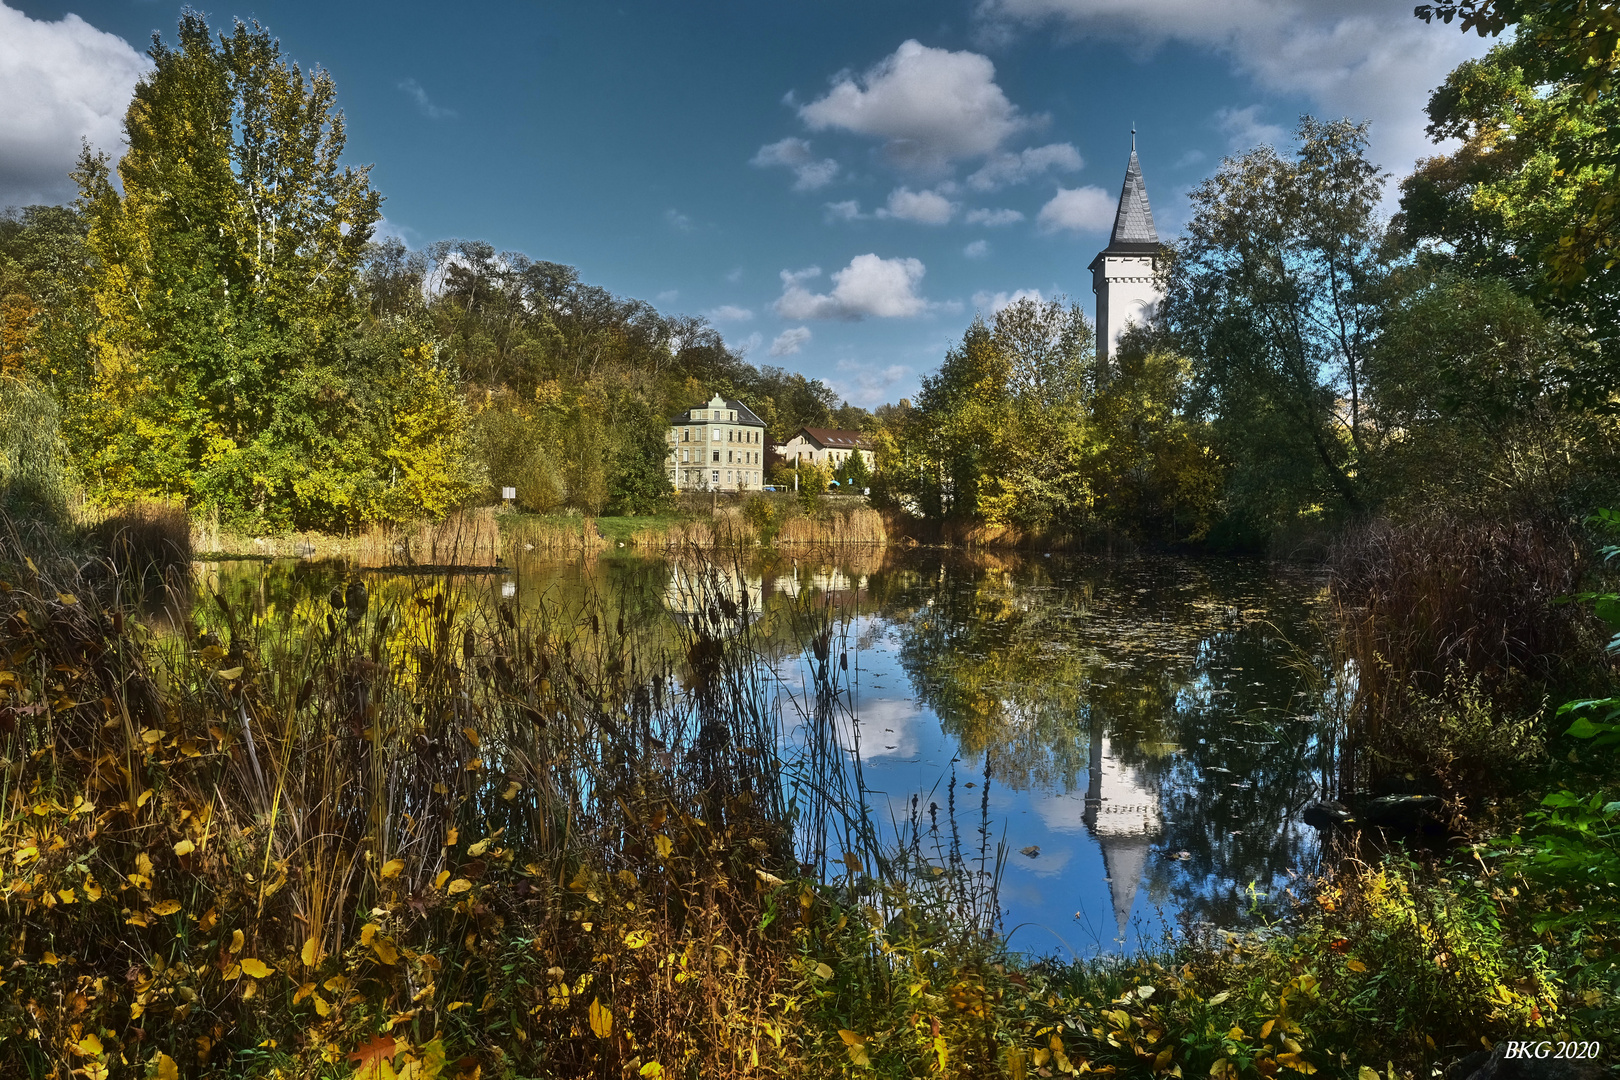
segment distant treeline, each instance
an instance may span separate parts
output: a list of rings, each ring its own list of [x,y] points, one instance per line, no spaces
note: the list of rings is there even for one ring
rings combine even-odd
[[[669,315],[581,281],[575,269],[472,241],[446,241],[414,253],[396,240],[372,241],[382,199],[364,169],[341,164],[345,128],[330,75],[300,71],[263,27],[240,24],[218,36],[192,12],[181,18],[177,44],[153,43],[151,72],[139,83],[125,122],[130,150],[115,164],[86,148],[74,176],[81,192],[74,205],[9,210],[0,221],[0,407],[11,431],[0,439],[0,488],[11,502],[58,508],[74,482],[96,503],[169,497],[242,528],[340,527],[434,515],[516,485],[535,509],[649,511],[668,496],[662,440],[668,416],[716,393],[744,399],[780,441],[801,426],[860,426],[866,413],[842,404],[827,384],[779,369],[751,366],[700,317]]]

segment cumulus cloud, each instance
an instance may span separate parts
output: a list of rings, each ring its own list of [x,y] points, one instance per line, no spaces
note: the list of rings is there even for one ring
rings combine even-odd
[[[117,157],[124,149],[122,121],[138,78],[149,68],[149,62],[120,37],[99,30],[72,13],[53,23],[34,19],[0,3],[0,117],[0,206],[61,202],[71,198],[75,188],[67,175],[74,166],[82,140]]]
[[[835,129],[883,138],[888,156],[896,164],[926,172],[941,172],[954,160],[991,154],[1012,136],[1035,123],[1016,108],[994,80],[994,64],[982,54],[933,48],[909,39],[863,74],[841,73],[825,95],[798,108],[800,117],[812,131]]]
[[[828,221],[849,221],[861,219],[869,216],[861,212],[858,200],[845,200],[825,204],[826,217]]]
[[[435,120],[440,119],[453,118],[457,115],[454,110],[440,106],[431,101],[425,89],[413,78],[408,78],[397,84],[398,88],[414,101],[422,115]]]
[[[1052,171],[1079,171],[1083,166],[1083,160],[1075,147],[1068,143],[1056,143],[1040,147],[1028,148],[1017,153],[1005,152],[996,154],[988,159],[985,164],[967,178],[968,185],[976,190],[987,191],[1013,184],[1023,183]]]
[[[807,140],[795,137],[787,137],[777,142],[763,145],[749,162],[756,167],[785,167],[791,169],[796,177],[793,189],[799,191],[815,190],[825,186],[837,176],[839,169],[837,161],[831,158],[816,159]]]
[[[968,258],[975,259],[984,257],[989,253],[990,245],[986,240],[980,239],[971,242],[963,248],[963,255]]]
[[[998,292],[980,291],[973,294],[972,301],[975,308],[987,315],[994,315],[1003,309],[1021,300],[1031,299],[1039,303],[1045,302],[1043,295],[1039,289],[1022,289],[1011,292]]]
[[[876,211],[876,216],[910,221],[923,224],[938,225],[948,223],[956,211],[956,204],[936,191],[924,190],[916,193],[903,186],[892,191],[887,201],[887,206]]]
[[[915,291],[925,273],[924,263],[914,258],[885,259],[869,253],[854,257],[848,266],[831,275],[832,287],[829,293],[821,294],[811,291],[805,284],[822,274],[819,266],[797,271],[782,270],[783,294],[774,304],[775,312],[784,318],[797,320],[824,319],[855,321],[868,317],[890,318],[917,316],[928,309],[928,302]]]
[[[976,224],[992,227],[1003,226],[1013,224],[1023,220],[1025,216],[1019,211],[1006,208],[995,209],[977,208],[967,212],[964,219],[969,224]]]
[[[742,322],[752,320],[754,314],[750,309],[728,304],[712,309],[705,313],[710,320],[716,322]]]
[[[769,350],[769,356],[778,357],[797,354],[812,338],[812,332],[806,327],[800,326],[787,329],[780,333],[773,341]]]
[[[1043,206],[1036,221],[1043,232],[1053,232],[1061,230],[1078,231],[1106,230],[1111,228],[1117,211],[1117,198],[1099,187],[1089,185],[1073,189],[1058,188],[1056,194]]]
[[[1149,49],[1168,40],[1211,48],[1227,55],[1237,69],[1266,91],[1307,97],[1324,117],[1348,116],[1373,120],[1372,157],[1397,174],[1409,170],[1416,158],[1435,152],[1423,129],[1426,120],[1419,106],[1452,68],[1467,58],[1482,55],[1494,42],[1458,32],[1454,27],[1427,25],[1412,17],[1410,0],[1343,0],[1330,4],[1314,0],[1161,0],[1147,5],[1137,0],[982,0],[980,12],[994,26],[1055,24],[1078,35],[1111,38]]]
[[[1228,138],[1230,148],[1235,152],[1243,152],[1260,145],[1279,146],[1288,141],[1289,133],[1281,126],[1260,121],[1261,105],[1251,105],[1241,109],[1228,107],[1217,110],[1215,114],[1216,124]]]

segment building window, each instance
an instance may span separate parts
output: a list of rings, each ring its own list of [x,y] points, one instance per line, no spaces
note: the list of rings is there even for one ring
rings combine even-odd
[[[716,484],[720,483],[720,474],[719,470],[712,470],[712,482]]]
[[[714,463],[718,463],[720,460],[720,453],[717,449],[712,452],[712,459]]]

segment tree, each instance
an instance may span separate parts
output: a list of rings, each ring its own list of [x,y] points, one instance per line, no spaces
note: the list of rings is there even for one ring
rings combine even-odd
[[[101,321],[90,338],[94,361],[88,394],[73,398],[67,429],[86,479],[100,496],[176,495],[263,522],[326,521],[352,513],[352,505],[327,502],[302,478],[331,448],[310,435],[340,431],[354,423],[341,343],[357,327],[354,285],[381,202],[363,170],[340,165],[345,136],[331,76],[319,71],[306,78],[261,26],[240,24],[216,41],[199,15],[188,11],[181,18],[176,48],[153,36],[151,73],[139,82],[124,124],[130,147],[118,165],[122,194],[112,185],[106,159],[85,151],[76,174],[96,267],[91,289]]]
[[[1170,264],[1164,319],[1176,348],[1191,360],[1215,413],[1218,432],[1235,444],[1263,429],[1279,457],[1310,462],[1309,476],[1294,476],[1295,489],[1254,510],[1305,509],[1324,500],[1352,510],[1363,502],[1355,472],[1374,435],[1366,410],[1366,357],[1376,330],[1380,285],[1387,273],[1382,228],[1375,214],[1380,194],[1380,173],[1365,157],[1366,125],[1342,121],[1323,123],[1306,116],[1298,127],[1299,148],[1291,160],[1264,146],[1227,162],[1192,194],[1193,216]],[[1252,455],[1233,454],[1236,463],[1259,464]]]
[[[1416,7],[1415,14],[1426,21],[1458,22],[1485,37],[1516,26],[1516,40],[1506,49],[1495,50],[1487,62],[1518,65],[1537,100],[1517,96],[1511,104],[1514,123],[1485,125],[1487,129],[1506,126],[1554,163],[1555,195],[1570,204],[1554,238],[1537,252],[1550,291],[1581,304],[1586,315],[1603,317],[1604,337],[1612,337],[1620,262],[1620,196],[1613,181],[1620,164],[1620,144],[1611,134],[1620,120],[1620,95],[1616,94],[1615,77],[1620,70],[1620,6],[1612,0],[1446,0]],[[1459,99],[1451,103],[1467,114],[1472,103]],[[1436,95],[1441,101],[1452,81]]]
[[[1453,153],[1426,159],[1402,184],[1401,212],[1396,222],[1401,240],[1430,260],[1471,276],[1498,276],[1568,323],[1589,328],[1610,359],[1585,371],[1573,388],[1590,401],[1605,398],[1615,381],[1612,340],[1620,329],[1620,267],[1616,267],[1616,226],[1612,218],[1617,169],[1612,132],[1618,116],[1612,88],[1588,98],[1575,80],[1551,75],[1541,35],[1527,28],[1484,58],[1459,65],[1428,100],[1429,132],[1436,140],[1455,139],[1462,143]]]

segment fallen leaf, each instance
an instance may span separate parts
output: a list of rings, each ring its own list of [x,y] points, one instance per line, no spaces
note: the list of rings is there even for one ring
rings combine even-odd
[[[195,845],[190,839],[182,839],[173,846],[174,853],[179,856],[190,855],[195,849]]]
[[[244,945],[245,939],[243,931],[239,930],[233,930],[229,953],[234,955],[240,952]]]
[[[393,859],[385,863],[381,869],[380,876],[384,879],[390,879],[399,876],[403,870],[405,865],[403,861],[398,859]]]
[[[1350,971],[1358,973],[1364,973],[1368,970],[1366,965],[1362,962],[1353,958],[1347,962],[1346,966]]]
[[[163,1053],[159,1052],[154,1061],[154,1069],[151,1075],[157,1080],[179,1080],[179,1072],[177,1064],[174,1059]]]
[[[274,969],[257,958],[247,958],[240,961],[240,966],[243,972],[254,978],[265,978],[272,974]]]
[[[446,891],[448,895],[457,895],[461,893],[469,891],[472,887],[471,882],[464,878],[459,878],[451,881]]]
[[[601,1004],[599,998],[593,998],[589,1011],[589,1020],[592,1031],[600,1038],[606,1039],[611,1035],[613,1019],[613,1015],[610,1008]]]
[[[174,914],[181,910],[181,904],[177,901],[170,899],[152,905],[151,910],[152,913],[160,916],[165,916]]]

